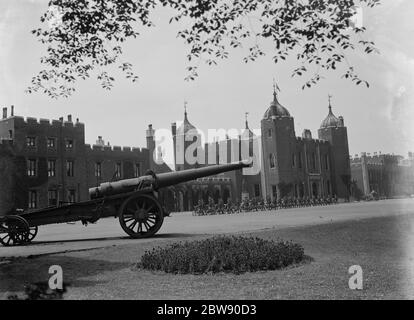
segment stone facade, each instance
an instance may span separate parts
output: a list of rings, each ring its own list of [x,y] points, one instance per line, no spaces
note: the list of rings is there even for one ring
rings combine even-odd
[[[351,177],[353,196],[358,199],[369,196],[374,193],[381,197],[388,197],[409,196],[414,194],[414,161],[413,154],[410,152],[405,160],[402,156],[376,153],[373,155],[365,153],[352,157],[350,161],[351,169]]]

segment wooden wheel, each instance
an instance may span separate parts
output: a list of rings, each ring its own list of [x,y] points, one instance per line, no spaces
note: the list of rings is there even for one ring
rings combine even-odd
[[[31,242],[36,236],[38,232],[38,226],[33,226],[29,228],[28,242]]]
[[[5,216],[0,222],[0,243],[6,246],[13,246],[26,244],[29,240],[30,236],[29,226],[26,220],[19,216]]]
[[[153,236],[161,227],[164,219],[163,210],[157,199],[150,195],[142,194],[140,195],[135,195],[127,199],[122,205],[119,212],[119,220],[122,228],[131,238],[144,238]]]

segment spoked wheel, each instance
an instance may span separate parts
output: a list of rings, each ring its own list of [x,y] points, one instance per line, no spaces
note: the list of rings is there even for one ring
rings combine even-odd
[[[29,226],[26,220],[19,216],[8,216],[0,220],[0,243],[6,246],[14,246],[21,245],[25,244],[29,242],[30,234]]]
[[[119,214],[119,220],[122,228],[131,238],[144,238],[153,236],[161,227],[164,219],[163,210],[158,201],[153,196],[144,194],[145,195],[136,195],[129,198],[122,204]]]
[[[36,236],[38,232],[38,226],[33,226],[29,228],[28,242],[31,242]]]

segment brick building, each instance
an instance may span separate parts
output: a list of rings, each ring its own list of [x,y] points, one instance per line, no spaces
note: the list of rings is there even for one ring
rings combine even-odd
[[[197,128],[189,121],[186,109],[184,115],[184,120],[181,126],[177,128],[176,122],[171,125],[173,141],[175,170],[177,171],[211,165],[230,163],[242,160],[242,144],[248,144],[249,156],[253,156],[253,139],[257,138],[249,128],[248,123],[246,118],[245,128],[238,138],[227,138],[221,141],[217,140],[202,145],[201,136],[198,132]],[[261,178],[260,174],[246,176],[242,174],[242,170],[237,170],[210,177],[203,178],[180,185],[178,191],[178,198],[179,208],[184,211],[191,210],[201,199],[207,204],[209,196],[217,203],[220,198],[226,203],[230,199],[234,202],[239,202],[244,198],[261,197]],[[194,161],[190,163],[186,154],[192,154]]]
[[[95,145],[85,144],[85,125],[77,120],[73,121],[70,114],[67,119],[52,120],[29,118],[15,116],[13,106],[9,117],[7,113],[7,108],[3,108],[3,117],[0,122],[0,215],[3,215],[15,208],[21,208],[31,210],[55,205],[59,203],[84,201],[89,199],[88,189],[106,181],[113,181],[141,176],[151,167],[156,170],[167,170],[164,167],[150,164],[151,160],[149,148],[134,148],[105,145],[100,137]]]
[[[407,159],[399,155],[383,154],[375,152],[373,155],[365,153],[352,157],[350,161],[351,169],[352,195],[358,199],[369,196],[374,192],[380,197],[388,197],[408,196],[414,194],[414,161],[413,154],[410,152]]]
[[[319,139],[313,139],[310,130],[305,129],[301,137],[297,137],[295,132],[294,119],[286,108],[279,103],[276,88],[273,93],[273,99],[261,122],[262,160],[262,181],[263,195],[273,199],[287,196],[302,197],[324,197],[336,195],[340,199],[349,199],[349,192],[350,170],[347,131],[342,117],[337,118],[332,111],[331,103],[329,102],[329,114],[323,121],[318,132]]]

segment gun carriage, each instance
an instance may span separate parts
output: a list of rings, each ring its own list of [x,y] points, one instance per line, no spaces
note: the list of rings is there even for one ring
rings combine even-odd
[[[148,170],[145,176],[137,178],[103,183],[98,187],[89,189],[90,200],[71,204],[63,204],[55,207],[51,207],[28,212],[14,213],[0,218],[0,242],[6,246],[24,245],[30,243],[38,233],[38,227],[44,225],[75,222],[80,221],[85,224],[94,223],[101,218],[110,217],[118,217],[122,229],[132,238],[145,238],[150,237],[157,233],[163,224],[164,216],[164,209],[157,197],[157,191],[162,188],[208,176],[239,169],[250,166],[250,162],[242,161],[236,163],[217,165],[194,169],[158,174]]]

